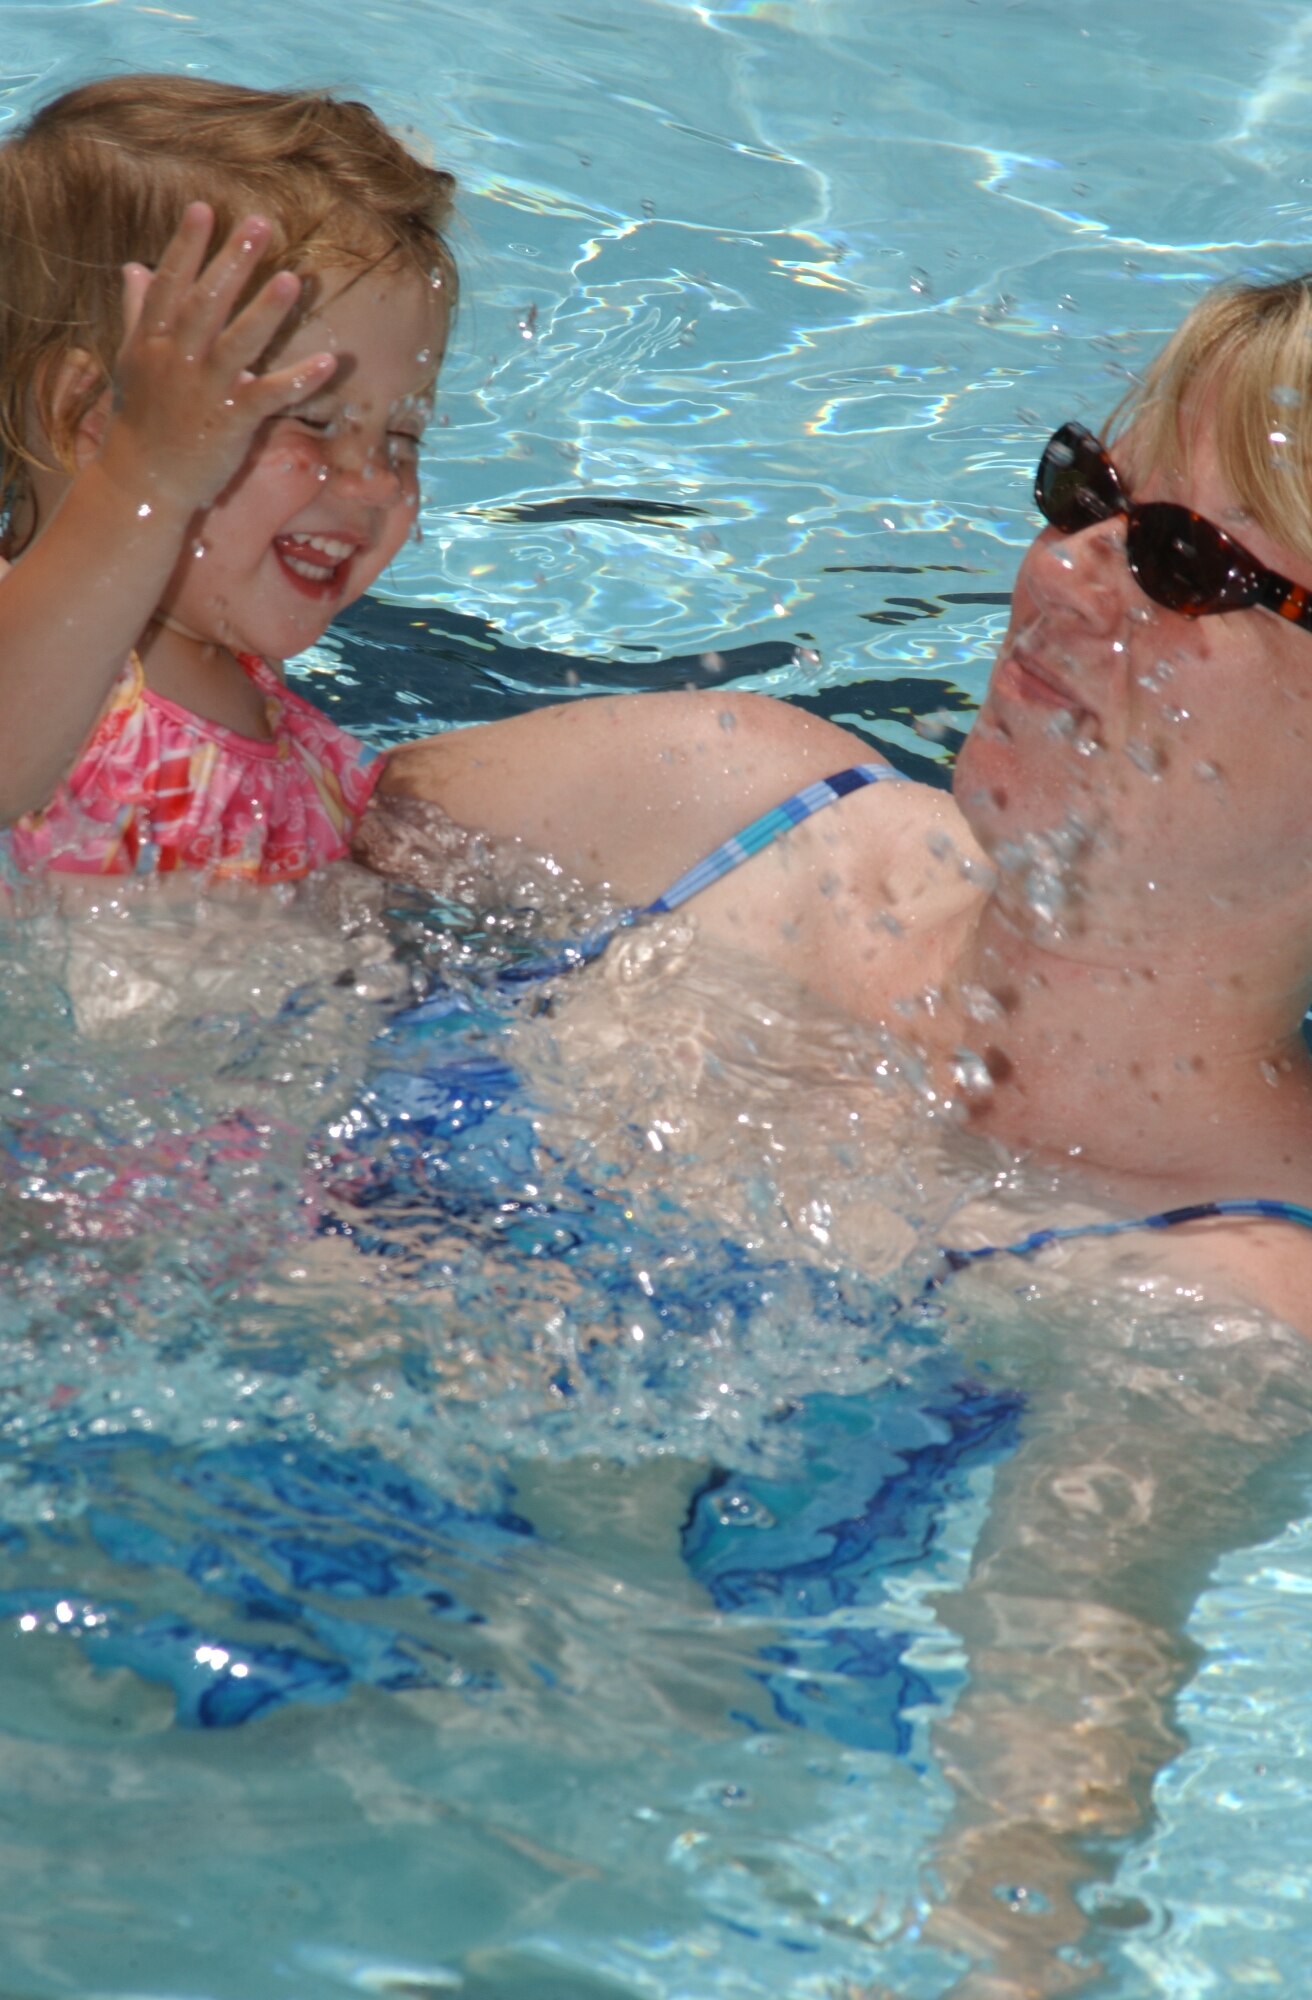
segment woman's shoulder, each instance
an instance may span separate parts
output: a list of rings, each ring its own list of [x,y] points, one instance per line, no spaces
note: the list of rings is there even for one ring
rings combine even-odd
[[[392,753],[382,789],[436,803],[461,827],[531,843],[587,882],[604,880],[632,899],[653,897],[710,850],[806,785],[857,764],[881,761],[866,741],[783,701],[757,693],[675,690],[645,695],[588,699],[405,746]]]

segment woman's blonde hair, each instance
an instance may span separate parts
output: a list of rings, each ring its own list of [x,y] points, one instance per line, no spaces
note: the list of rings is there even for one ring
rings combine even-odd
[[[1272,283],[1225,285],[1210,293],[1194,308],[1113,417],[1111,429],[1118,437],[1133,429],[1135,459],[1145,465],[1187,463],[1192,429],[1204,412],[1222,476],[1241,507],[1272,539],[1312,563],[1312,272]]]
[[[35,423],[65,466],[76,431],[112,374],[122,336],[122,266],[130,261],[156,266],[190,202],[204,200],[215,210],[214,248],[246,216],[259,213],[272,223],[272,236],[247,287],[247,297],[279,268],[307,273],[325,266],[413,268],[442,289],[448,315],[455,310],[458,274],[446,237],[455,191],[454,177],[417,159],[365,105],[319,93],[256,90],[187,76],[134,74],[88,83],[45,105],[0,150],[0,492],[8,510],[30,496]],[[51,406],[61,362],[76,352],[89,358],[83,387],[58,410]]]

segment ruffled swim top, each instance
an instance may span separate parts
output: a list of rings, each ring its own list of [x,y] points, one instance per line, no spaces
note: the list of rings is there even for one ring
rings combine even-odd
[[[267,661],[241,654],[238,662],[264,697],[271,735],[253,739],[193,713],[149,689],[135,652],[114,683],[107,705],[75,764],[46,807],[16,821],[8,832],[9,855],[20,870],[115,876],[195,870],[214,878],[269,883],[293,880],[343,856],[382,772],[384,756],[346,732],[282,682]]]

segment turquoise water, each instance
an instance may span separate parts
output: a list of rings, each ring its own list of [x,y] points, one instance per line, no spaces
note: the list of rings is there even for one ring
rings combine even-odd
[[[1307,1395],[1299,1356],[1257,1328],[1112,1284],[1068,1297],[1028,1277],[928,1318],[914,1303],[935,1232],[981,1165],[898,1184],[859,1160],[842,1171],[904,1223],[912,1246],[875,1275],[797,1238],[764,1152],[750,1156],[739,1218],[641,1166],[658,1083],[577,1072],[536,1023],[470,984],[488,940],[452,953],[435,907],[403,899],[381,914],[290,907],[266,933],[217,908],[148,920],[152,1003],[116,1023],[107,993],[143,971],[131,910],[79,930],[47,917],[0,955],[13,1134],[0,1201],[9,1287],[0,1315],[1,1993],[5,2000],[329,2000],[344,1993],[467,1994],[489,2000],[947,1993],[962,1963],[922,1934],[955,1794],[939,1725],[972,1710],[957,1603],[982,1526],[1048,1457],[1087,1478],[1096,1550],[1028,1555],[1034,1600],[1064,1591],[1074,1702],[1138,1754],[1148,1819],[1098,1821],[1075,1952],[1101,1964],[1089,1989],[1122,2000],[1296,1984],[1309,1939]],[[1046,432],[1072,414],[1096,424],[1200,286],[1227,272],[1294,268],[1308,233],[1310,32],[1301,6],[969,3],[879,10],[848,0],[706,6],[637,1],[153,6],[0,6],[6,112],[103,70],[161,66],[357,90],[460,174],[466,302],[427,456],[424,538],[302,669],[320,698],[382,738],[577,690],[734,676],[856,719],[902,759],[942,760],[984,682]],[[436,967],[460,1004],[377,1039]],[[749,997],[718,994],[722,1048],[761,1030]],[[1120,1651],[1087,1610],[1104,1600],[1145,1626]],[[1014,1694],[1042,1740],[1043,1672],[1019,1666]],[[773,1086],[767,1043],[737,1079],[753,1107]],[[407,1088],[429,1093],[404,1146],[388,1123]],[[869,1056],[840,1037],[823,1053],[831,1085]],[[611,1094],[630,1114],[618,1136],[591,1101]]]

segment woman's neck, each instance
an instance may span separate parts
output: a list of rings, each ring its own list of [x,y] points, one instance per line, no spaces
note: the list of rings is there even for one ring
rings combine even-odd
[[[1099,932],[1086,908],[1079,936],[1063,937],[994,893],[979,903],[957,954],[944,1024],[963,1037],[963,1045],[950,1053],[970,1122],[1015,1146],[1075,1157],[1117,1174],[1200,1184],[1241,1171],[1236,1134],[1257,1160],[1301,1147],[1312,1175],[1312,1068],[1300,1032],[1307,996],[1293,915],[1282,926],[1267,914],[1217,923],[1202,946],[1157,927],[1150,933]]]

